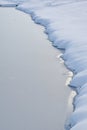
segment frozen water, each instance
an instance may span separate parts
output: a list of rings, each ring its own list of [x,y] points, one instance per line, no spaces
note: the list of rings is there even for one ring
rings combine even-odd
[[[74,112],[73,112],[69,121],[69,123],[66,127],[67,130],[69,129],[74,130],[83,130],[81,129],[87,130],[87,102],[86,104],[87,98],[87,0],[43,0],[45,1],[39,0],[8,0],[12,2],[18,3],[17,9],[18,9],[30,14],[32,18],[35,22],[44,26],[45,26],[46,31],[45,31],[48,35],[49,40],[52,41],[53,46],[63,50],[64,54],[63,53],[62,57],[65,61],[66,66],[74,73],[74,76],[70,84],[70,86],[76,90],[77,94],[77,95],[74,100]]]

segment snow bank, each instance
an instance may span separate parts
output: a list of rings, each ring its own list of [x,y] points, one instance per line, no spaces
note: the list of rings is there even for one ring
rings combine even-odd
[[[65,64],[74,74],[74,76],[70,84],[71,87],[76,90],[77,94],[77,95],[74,99],[74,111],[72,114],[68,123],[68,125],[66,125],[66,130],[87,130],[87,105],[86,100],[87,102],[87,0],[43,0],[45,1],[39,0],[28,0],[25,2],[21,2],[16,8],[30,14],[35,23],[40,24],[44,26],[46,30],[44,32],[48,34],[48,38],[51,42],[52,41],[53,46],[63,50],[64,54],[62,56],[65,62]]]
[[[17,3],[15,2],[5,1],[1,0],[0,3],[0,7],[13,7],[17,6]]]
[[[82,130],[82,129],[86,130],[87,128],[87,103],[86,104],[87,96],[87,50],[87,5],[87,1],[80,1],[82,0],[76,1],[54,1],[56,2],[45,1],[43,2],[39,0],[38,2],[30,0],[29,4],[27,3],[26,3],[19,5],[17,9],[19,9],[25,12],[30,14],[32,18],[35,22],[44,26],[45,26],[46,30],[45,33],[49,34],[48,35],[49,40],[52,41],[53,46],[58,47],[56,48],[63,49],[64,51],[64,53],[62,57],[65,61],[66,66],[71,70],[73,71],[74,75],[74,76],[70,84],[71,87],[75,89],[78,94],[75,98],[74,101],[74,111],[72,114],[68,123],[68,125],[66,125],[66,130],[70,130],[68,129],[75,130]]]

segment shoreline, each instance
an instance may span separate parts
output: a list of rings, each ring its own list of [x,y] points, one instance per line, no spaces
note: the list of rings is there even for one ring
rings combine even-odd
[[[67,95],[67,94],[69,94],[70,92],[69,91],[70,91],[70,88],[66,87],[64,88],[63,86],[64,84],[61,85],[61,84],[59,86],[62,86],[63,87],[62,90],[65,89],[64,91],[67,93],[65,95],[66,95],[66,97],[68,97],[69,95]],[[61,72],[58,72],[61,73],[63,75],[62,77],[63,78],[64,76],[66,77],[68,77],[68,76],[65,76],[65,75],[68,75],[66,74],[66,71],[69,71],[67,70],[68,69],[62,68],[63,69],[63,71],[61,70]],[[60,67],[61,66],[61,67],[64,67],[64,65],[59,63],[60,65],[58,65]],[[67,113],[66,112],[64,112],[65,113],[65,117],[64,118],[66,118]],[[65,80],[66,78],[63,79],[65,83]],[[58,64],[59,60],[57,61],[57,64]],[[62,99],[62,101],[67,102]],[[65,73],[65,75],[63,75],[63,73]],[[67,105],[65,105],[65,103],[64,103],[65,106],[67,106]],[[38,25],[35,25],[35,26],[38,26]],[[56,54],[57,54],[57,51],[56,51]],[[42,27],[39,27],[42,28]],[[58,73],[56,74],[57,75]],[[56,58],[55,59],[56,60]],[[56,67],[58,67],[56,66]],[[59,90],[61,90],[59,89]],[[67,91],[67,90],[69,90]],[[59,109],[61,109],[59,108]],[[63,114],[62,115],[63,116]],[[26,14],[25,14],[26,15]],[[29,17],[29,16],[28,17]],[[41,29],[42,30],[42,29]],[[50,44],[50,43],[49,43]],[[49,45],[48,45],[49,46]],[[50,49],[51,49],[51,48]],[[54,49],[55,50],[55,49]],[[52,55],[53,56],[53,55]],[[54,60],[53,60],[54,61]],[[58,71],[58,70],[57,70]],[[62,73],[61,72],[62,72]],[[55,76],[55,75],[54,75]],[[61,76],[60,76],[61,77]],[[61,79],[61,78],[60,78]],[[68,89],[67,88],[68,88]],[[67,89],[67,90],[66,90]],[[62,91],[63,92],[63,91]],[[62,94],[62,93],[61,93]],[[61,96],[61,95],[60,95]],[[65,99],[65,98],[64,98]],[[68,99],[68,98],[67,98]],[[57,106],[58,107],[58,106]],[[64,108],[65,109],[65,108]],[[67,109],[66,110],[67,110]]]
[[[20,8],[20,4],[18,8],[18,5],[16,8],[17,10],[22,12],[26,14],[29,14],[31,18],[31,20],[38,26],[42,26],[40,27],[44,28],[43,34],[44,32],[46,36],[47,34],[47,37],[52,46],[59,51],[59,55],[57,57],[60,61],[60,65],[62,63],[64,66],[66,70],[68,70],[67,78],[66,81],[65,86],[69,87],[70,89],[70,94],[68,99],[68,103],[67,107],[68,105],[67,109],[68,108],[66,112],[66,114],[67,112],[65,121],[64,126],[64,130],[70,129],[71,128],[70,125],[70,119],[71,115],[74,110],[74,104],[73,106],[75,95],[76,97],[76,91],[71,88],[71,86],[69,86],[71,80],[72,80],[74,73],[73,75],[72,69],[71,71],[69,67],[68,69],[68,66],[64,63],[64,59],[61,57],[64,53],[65,50],[60,48],[61,49],[57,48],[58,47],[54,45],[56,44],[52,44],[54,43],[50,40],[49,35],[46,29],[46,25],[41,23],[38,22],[40,21],[36,21],[33,19],[33,15],[31,11],[29,13],[29,9],[28,11],[24,9],[24,10]]]

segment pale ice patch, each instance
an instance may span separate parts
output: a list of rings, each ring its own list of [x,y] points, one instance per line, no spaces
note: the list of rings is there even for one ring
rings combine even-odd
[[[76,90],[77,94],[77,95],[74,99],[73,106],[74,104],[74,111],[72,114],[68,123],[68,125],[66,125],[66,130],[70,130],[68,129],[75,130],[87,130],[87,107],[86,103],[87,99],[87,0],[43,0],[45,1],[39,0],[26,0],[26,2],[24,1],[20,1],[21,3],[16,8],[30,14],[33,20],[38,24],[45,26],[45,33],[49,34],[48,35],[48,39],[51,41],[52,41],[53,46],[54,46],[62,50],[63,50],[63,55],[61,56],[64,60],[65,61],[65,65],[71,70],[73,71],[74,75],[72,81],[70,82],[70,86]],[[17,0],[13,0],[11,1],[15,1]]]

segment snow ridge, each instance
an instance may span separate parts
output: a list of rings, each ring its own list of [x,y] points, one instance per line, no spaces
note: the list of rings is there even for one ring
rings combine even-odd
[[[49,40],[52,41],[52,45],[60,49],[64,52],[62,56],[65,62],[65,65],[72,71],[74,75],[72,81],[71,81],[69,86],[76,91],[77,95],[75,97],[73,102],[74,108],[74,110],[67,124],[65,124],[65,129],[68,130],[87,130],[87,83],[87,0],[43,0],[45,1],[39,0],[28,0],[25,2],[21,2],[16,8],[26,13],[30,14],[35,23],[43,25],[46,28],[45,33],[47,33]]]

